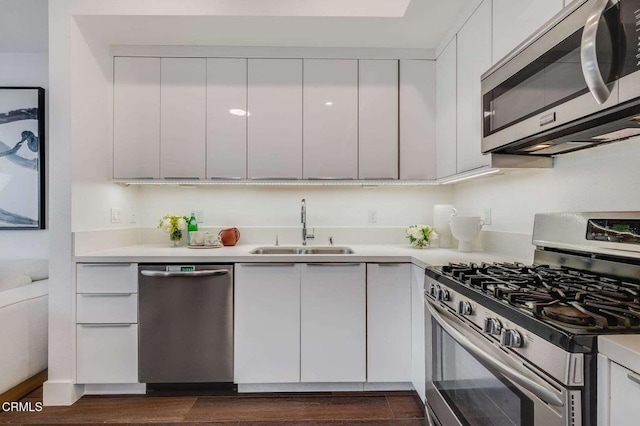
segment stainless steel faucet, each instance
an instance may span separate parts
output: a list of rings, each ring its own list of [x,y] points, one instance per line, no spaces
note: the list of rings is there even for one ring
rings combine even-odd
[[[302,234],[302,245],[306,246],[308,238],[309,239],[314,239],[314,234],[308,232],[306,224],[306,200],[302,198],[301,205],[301,212]]]

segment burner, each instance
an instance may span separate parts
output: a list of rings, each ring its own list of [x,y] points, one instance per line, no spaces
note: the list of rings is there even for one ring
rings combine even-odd
[[[542,314],[547,317],[554,320],[569,324],[583,326],[589,326],[591,322],[591,316],[582,312],[573,306],[559,305],[553,305],[542,308]]]

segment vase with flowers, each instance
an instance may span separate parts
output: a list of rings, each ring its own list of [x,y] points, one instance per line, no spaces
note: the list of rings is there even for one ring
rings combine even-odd
[[[184,216],[177,216],[165,215],[159,222],[158,228],[169,234],[170,239],[175,247],[179,246],[181,240],[183,236],[183,231],[185,231],[187,227],[188,219]]]
[[[438,236],[431,226],[419,224],[410,226],[406,231],[406,238],[408,238],[412,246],[418,248],[424,248],[429,247],[433,239],[439,238]]]

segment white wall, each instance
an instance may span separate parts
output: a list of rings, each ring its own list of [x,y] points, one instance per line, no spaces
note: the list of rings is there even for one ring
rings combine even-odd
[[[608,145],[558,156],[553,169],[533,171],[520,171],[457,185],[454,191],[454,202],[460,214],[481,215],[484,209],[492,208],[492,225],[486,227],[487,230],[532,234],[534,214],[544,212],[589,211],[640,211],[640,168],[637,163],[640,158],[640,137],[631,140],[613,143]]]
[[[432,222],[433,204],[451,202],[452,190],[447,187],[381,187],[373,188],[351,187],[200,187],[192,188],[170,187],[145,187],[140,190],[139,226],[155,226],[164,214],[187,214],[193,210],[204,210],[204,225],[209,226],[251,226],[298,227],[300,223],[301,198],[306,198],[308,225],[315,227],[342,226],[365,227],[393,227]],[[368,210],[377,210],[377,224],[368,223]]]
[[[48,88],[48,53],[6,53],[0,52],[0,86],[32,86]],[[48,230],[29,230],[23,231],[13,230],[11,231],[0,231],[0,258],[47,258],[49,253]],[[45,156],[47,156],[48,146],[45,146]],[[48,109],[45,104],[45,110],[48,116]]]

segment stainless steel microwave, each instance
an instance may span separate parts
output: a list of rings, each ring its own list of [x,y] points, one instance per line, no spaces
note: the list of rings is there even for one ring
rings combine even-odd
[[[573,3],[552,19],[537,32],[482,76],[482,102],[483,126],[482,151],[507,154],[551,156],[629,138],[640,134],[640,0],[581,0]]]

